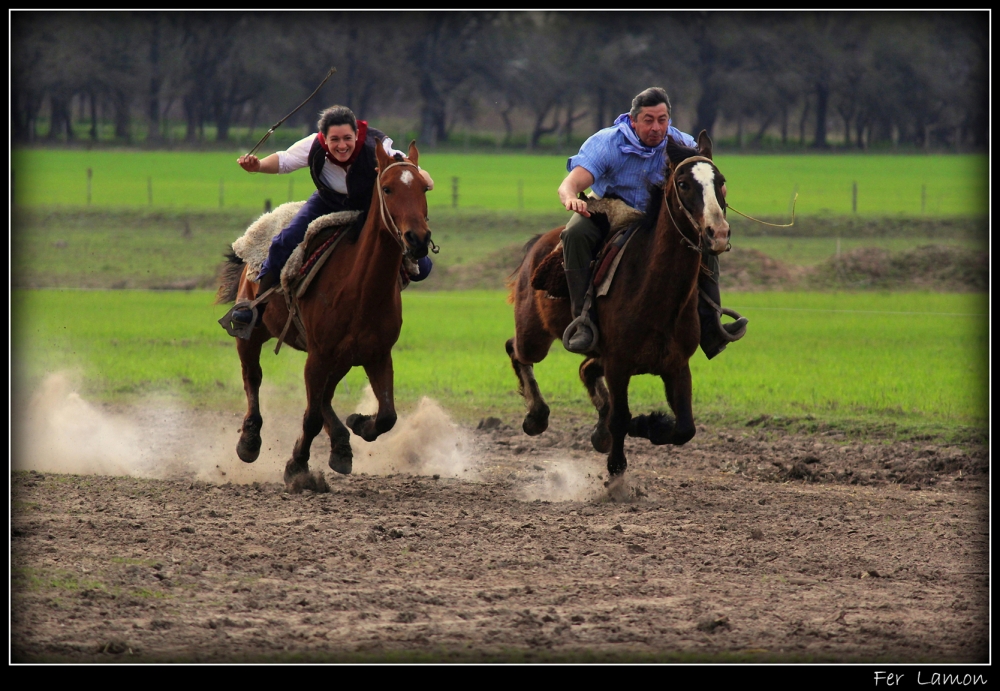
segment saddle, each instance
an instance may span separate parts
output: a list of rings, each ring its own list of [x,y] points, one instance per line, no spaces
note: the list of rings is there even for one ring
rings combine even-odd
[[[622,251],[643,217],[643,213],[629,206],[620,199],[601,199],[594,197],[587,197],[588,210],[600,226],[606,221],[608,228],[603,243],[599,245],[596,258],[591,263],[592,287],[601,287],[601,294],[606,293]],[[546,292],[546,297],[553,299],[569,299],[569,291],[565,273],[562,241],[538,264],[531,277],[532,288]]]
[[[275,349],[277,355],[293,321],[297,328],[289,338],[297,348],[305,349],[305,329],[298,314],[298,301],[307,291],[313,279],[335,248],[360,217],[361,211],[343,211],[322,216],[311,222],[302,241],[281,270],[280,283],[251,301],[240,301],[219,321],[230,335],[247,338],[256,326],[258,318],[256,306],[274,292],[283,294],[289,314]],[[291,202],[263,215],[232,245],[235,254],[247,264],[247,278],[255,280],[270,246],[271,239],[281,231],[302,206],[303,202]],[[236,309],[252,309],[253,317],[248,326],[235,331],[231,327],[232,314]]]

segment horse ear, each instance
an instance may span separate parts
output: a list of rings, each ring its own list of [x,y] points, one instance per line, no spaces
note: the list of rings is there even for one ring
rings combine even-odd
[[[713,155],[712,146],[712,142],[706,130],[703,129],[699,134],[697,141],[699,154],[707,158],[712,159]]]
[[[407,156],[413,164],[418,164],[418,159],[419,153],[416,144],[416,140],[411,140],[408,148],[408,152]]]
[[[385,151],[383,144],[384,139],[380,138],[376,142],[376,157],[379,171],[384,171],[391,162],[389,155]]]

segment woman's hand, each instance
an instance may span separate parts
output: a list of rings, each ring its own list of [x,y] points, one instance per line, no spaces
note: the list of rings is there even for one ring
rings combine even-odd
[[[248,172],[252,173],[259,172],[261,167],[261,161],[255,156],[251,154],[239,157],[237,161],[242,168]]]

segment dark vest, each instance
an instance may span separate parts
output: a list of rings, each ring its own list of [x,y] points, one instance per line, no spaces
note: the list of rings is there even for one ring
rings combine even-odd
[[[369,127],[362,151],[348,171],[346,181],[348,191],[346,195],[335,191],[324,183],[320,176],[326,159],[325,152],[318,139],[314,141],[309,154],[309,166],[312,178],[322,199],[337,211],[346,210],[358,210],[366,213],[370,206],[375,182],[377,178],[376,170],[377,162],[375,151],[378,138],[385,138],[385,134],[377,129]]]

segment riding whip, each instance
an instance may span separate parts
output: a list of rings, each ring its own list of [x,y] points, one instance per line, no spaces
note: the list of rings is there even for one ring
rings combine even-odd
[[[336,67],[331,67],[326,76],[316,88],[300,105],[272,126],[257,144],[246,155],[248,156],[254,154],[258,149],[281,124],[297,112],[311,100],[325,84],[336,71]]]

